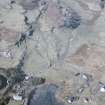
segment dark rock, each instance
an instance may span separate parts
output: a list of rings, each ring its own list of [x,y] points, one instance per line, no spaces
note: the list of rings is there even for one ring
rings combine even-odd
[[[29,99],[27,105],[62,105],[62,104],[58,102],[55,96],[56,92],[58,87],[57,86],[53,84],[48,84],[50,85],[44,85],[38,88],[39,89],[34,89],[30,94]]]
[[[77,96],[69,96],[67,99],[68,104],[69,103],[72,103],[79,100],[79,97]]]
[[[81,24],[81,18],[78,14],[78,13],[72,10],[70,12],[70,9],[67,9],[64,17],[64,27],[68,28],[75,29]]]
[[[6,87],[7,83],[7,78],[0,74],[0,89],[2,89]]]
[[[22,5],[24,9],[29,10],[31,10],[39,6],[38,5],[38,4],[40,0],[23,0],[20,4]]]
[[[80,74],[81,73],[76,73],[75,76],[79,76]]]
[[[8,96],[2,96],[4,97],[0,98],[0,105],[7,105],[9,103],[10,99],[10,97]]]
[[[89,102],[89,98],[87,97],[85,97],[84,100],[85,103],[88,103]]]
[[[26,75],[23,73],[21,73],[19,72],[15,74],[13,78],[12,76],[12,79],[14,83],[18,83],[24,80]]]
[[[26,34],[25,33],[21,33],[21,35],[20,39],[14,44],[19,47],[23,42],[26,42]]]
[[[29,36],[32,36],[34,31],[35,30],[30,30],[29,32]]]
[[[26,16],[25,15],[24,20],[26,24],[27,26],[28,24],[28,17]]]
[[[39,85],[45,83],[46,79],[41,77],[34,77],[32,81],[32,84],[35,85]]]
[[[105,0],[100,0],[100,6],[102,10],[105,6]]]
[[[17,2],[16,1],[13,0],[9,3],[13,4]]]

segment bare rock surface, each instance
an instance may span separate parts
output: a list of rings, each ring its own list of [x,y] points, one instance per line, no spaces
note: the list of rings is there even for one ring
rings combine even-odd
[[[34,103],[37,105],[63,105],[61,103],[57,102],[57,100],[55,96],[57,88],[57,86],[53,84],[48,84],[50,85],[46,85],[32,91],[31,95],[30,93],[30,98],[27,105],[34,105]]]

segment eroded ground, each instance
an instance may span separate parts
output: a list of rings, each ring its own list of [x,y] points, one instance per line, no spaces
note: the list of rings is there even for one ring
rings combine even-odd
[[[69,104],[78,105],[105,105],[105,70],[104,72],[105,66],[105,10],[104,6],[105,4],[105,0],[4,0],[0,0],[0,105],[71,105]]]

